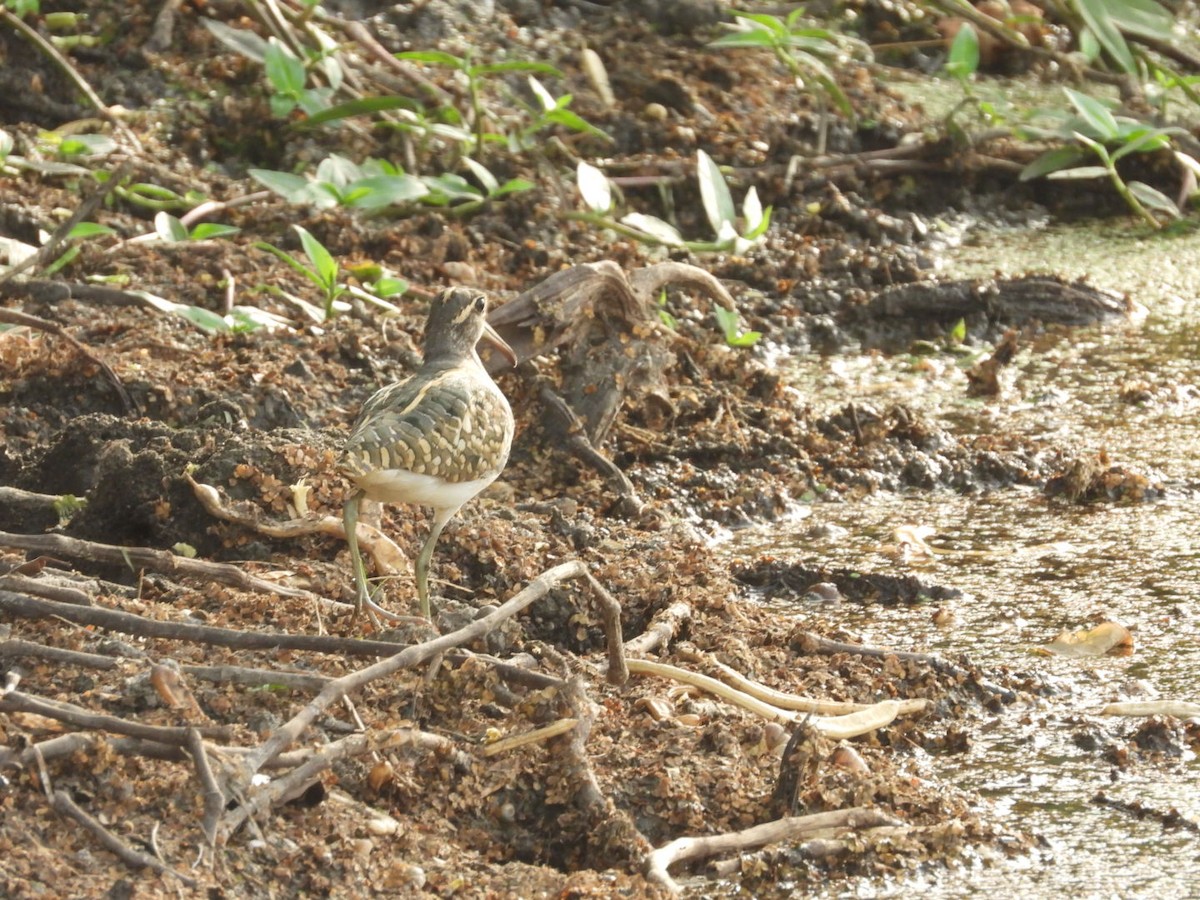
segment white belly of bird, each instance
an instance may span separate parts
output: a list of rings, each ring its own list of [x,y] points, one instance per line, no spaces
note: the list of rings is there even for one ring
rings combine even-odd
[[[397,469],[380,469],[358,476],[355,480],[370,499],[384,503],[396,503],[400,502],[428,506],[438,509],[457,509],[493,482],[499,473],[494,473],[478,479],[458,483],[448,482],[441,478]]]

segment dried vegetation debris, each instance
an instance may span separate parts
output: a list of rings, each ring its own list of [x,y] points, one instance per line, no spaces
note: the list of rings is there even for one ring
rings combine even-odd
[[[767,722],[708,697],[641,675],[619,689],[603,681],[604,622],[577,585],[561,585],[472,647],[505,658],[510,667],[460,655],[365,686],[347,706],[326,708],[285,755],[286,769],[363,734],[366,745],[344,754],[195,869],[187,868],[208,843],[204,782],[186,748],[22,711],[3,712],[0,889],[9,896],[174,891],[172,876],[128,872],[85,831],[64,826],[42,790],[63,790],[127,846],[144,846],[204,889],[241,896],[398,894],[648,896],[660,890],[641,873],[648,849],[684,835],[732,832],[778,817],[867,805],[899,823],[758,852],[741,860],[742,887],[768,896],[776,884],[857,874],[892,878],[960,854],[1000,855],[1029,848],[919,766],[913,749],[955,753],[980,703],[1000,703],[985,674],[889,654],[862,656],[745,602],[743,586],[680,519],[731,524],[775,517],[815,488],[840,494],[902,484],[970,489],[1044,479],[1042,452],[1013,438],[957,439],[902,408],[815,413],[769,368],[714,341],[698,291],[674,290],[678,333],[648,326],[643,296],[636,317],[592,322],[600,331],[528,366],[573,400],[592,440],[627,477],[645,505],[620,507],[602,473],[566,454],[528,372],[500,376],[522,422],[511,466],[495,493],[453,524],[435,555],[435,572],[475,604],[445,603],[443,626],[469,623],[476,605],[503,603],[552,564],[579,558],[621,603],[626,636],[637,642],[682,603],[691,611],[655,652],[685,668],[706,654],[778,689],[842,700],[931,699],[930,711],[841,745],[803,727],[785,770]],[[264,522],[339,510],[347,487],[333,472],[333,452],[359,401],[413,364],[416,309],[405,307],[401,329],[383,333],[365,318],[343,317],[321,327],[209,339],[179,320],[136,308],[38,294],[36,284],[18,299],[62,323],[113,366],[143,417],[123,419],[119,397],[86,359],[49,335],[0,336],[0,483],[28,492],[86,497],[64,533],[108,544],[193,548],[204,561],[234,560],[280,587],[274,594],[197,575],[73,557],[78,591],[146,620],[260,633],[355,638],[330,601],[348,596],[349,576],[341,540],[318,534],[282,540],[210,515],[184,475],[218,488],[228,503]],[[811,137],[812,117],[764,122],[761,111],[809,101],[760,78],[751,60],[713,59],[693,78],[694,47],[668,44],[632,19],[615,40],[623,108],[605,112],[575,73],[581,109],[618,137],[617,172],[671,176],[686,199],[685,159],[699,146],[698,121],[737,165],[766,165],[782,200],[778,234],[748,256],[716,259],[715,275],[736,286],[749,314],[797,346],[857,340],[855,296],[921,276],[919,228],[863,199],[880,190],[849,174],[838,190],[823,172],[787,184],[786,157]],[[205,751],[223,778],[320,690],[382,649],[229,648],[184,637],[113,637],[111,632],[32,615],[0,625],[0,656],[24,693],[146,726],[223,729]],[[536,191],[462,221],[421,214],[395,222],[363,220],[341,209],[304,213],[304,222],[338,257],[401,260],[414,284],[466,278],[509,297],[572,262],[606,265],[636,284],[641,248],[562,220],[551,192]],[[237,196],[242,151],[279,168],[325,155],[324,138],[276,129],[261,91],[246,89],[210,105],[187,101],[153,113],[143,138],[155,177],[181,192],[197,181],[213,196]],[[223,280],[304,292],[303,278],[239,240],[192,247],[82,246],[77,270],[122,277],[179,301],[213,306]],[[152,10],[134,6],[115,47],[77,60],[91,82],[109,81],[112,101],[149,108],[165,80],[205,96],[208,77],[251,85],[259,71],[216,45],[194,16],[235,14],[231,3],[182,11],[185,52],[162,52],[146,70],[116,64],[150,33]],[[4,213],[46,227],[77,200],[71,190],[18,179],[3,200]],[[579,716],[593,719],[581,747],[565,736],[488,757],[488,742]],[[248,234],[282,243],[296,209],[272,202],[227,211]],[[383,528],[409,554],[420,545],[423,517],[388,509]],[[49,96],[15,129],[23,135],[83,113],[55,109]],[[147,218],[118,207],[105,216],[125,239],[149,230]],[[5,506],[0,531],[41,533],[49,524]],[[598,397],[587,376],[599,353],[621,389]],[[513,47],[517,3],[488,32],[496,47]],[[658,3],[665,24],[694,23],[695,3]],[[406,574],[387,583],[385,602],[402,609],[413,593]],[[413,24],[419,37],[467,27],[453,18],[393,25]],[[859,135],[835,127],[834,149],[859,149]],[[19,553],[0,558],[8,578],[31,566]],[[51,744],[72,730],[86,739],[54,757]],[[683,231],[699,230],[697,202],[681,207]],[[295,312],[266,293],[257,299],[280,315]],[[43,559],[29,574],[44,579],[59,563]],[[814,200],[827,208],[819,222],[802,211]],[[745,118],[753,116],[760,140],[745,140]],[[896,106],[892,128],[916,114]],[[628,350],[643,367],[618,368]]]

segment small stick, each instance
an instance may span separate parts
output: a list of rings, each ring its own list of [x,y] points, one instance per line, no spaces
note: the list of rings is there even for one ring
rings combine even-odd
[[[143,547],[130,547],[93,542],[58,534],[32,535],[0,532],[0,545],[25,550],[71,558],[141,567],[173,576],[193,576],[206,581],[213,581],[246,590],[309,600],[319,597],[311,592],[268,581],[245,572],[236,566],[199,559],[190,559],[170,551]]]
[[[251,632],[185,623],[158,621],[126,612],[98,607],[81,607],[22,595],[0,590],[0,612],[30,618],[58,618],[77,624],[102,628],[138,636],[188,641],[238,649],[294,649],[333,654],[382,657],[394,654],[398,646],[394,643],[313,635],[298,635],[283,633]]]
[[[186,750],[192,758],[198,777],[203,788],[204,810],[202,829],[210,849],[215,847],[218,824],[225,805],[226,799],[217,782],[208,760],[200,731],[195,728],[188,728],[186,736]]]
[[[579,718],[561,718],[549,725],[519,734],[504,738],[484,746],[482,752],[485,757],[490,757],[531,744],[543,742],[571,731],[579,722]]]
[[[188,727],[153,726],[103,714],[97,714],[65,702],[35,698],[23,692],[13,691],[0,698],[0,712],[28,712],[54,719],[83,729],[107,731],[179,746],[186,744]],[[229,726],[206,726],[199,729],[203,736],[227,740],[233,736],[235,730]]]
[[[10,639],[0,643],[0,659],[32,658],[45,660],[61,664],[96,669],[112,669],[121,665],[119,660],[109,656],[46,646],[35,642],[18,639]]]
[[[136,406],[119,378],[109,365],[89,350],[84,344],[74,337],[62,326],[36,316],[10,309],[0,309],[0,322],[36,329],[56,336],[64,340],[79,354],[101,370],[117,393],[126,414],[131,414],[136,410]]]
[[[75,821],[96,836],[102,845],[113,853],[131,868],[149,868],[162,874],[168,874],[177,878],[184,884],[191,887],[197,884],[196,880],[177,871],[149,854],[129,847],[98,821],[75,804],[66,792],[60,790],[53,792],[52,807],[60,814]]]

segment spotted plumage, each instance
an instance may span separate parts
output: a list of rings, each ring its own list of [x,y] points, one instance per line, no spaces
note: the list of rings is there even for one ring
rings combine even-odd
[[[513,352],[486,323],[487,298],[479,291],[459,287],[443,291],[432,303],[425,335],[425,359],[421,368],[407,380],[384,387],[367,400],[349,436],[338,468],[359,488],[345,505],[344,516],[357,587],[356,614],[365,606],[376,609],[371,601],[355,532],[359,505],[364,497],[383,503],[402,502],[430,506],[435,510],[430,534],[417,561],[416,574],[422,614],[430,616],[427,579],[429,559],[443,527],[461,506],[495,480],[507,462],[514,431],[513,417],[507,400],[480,363],[475,346],[485,334],[514,363]]]

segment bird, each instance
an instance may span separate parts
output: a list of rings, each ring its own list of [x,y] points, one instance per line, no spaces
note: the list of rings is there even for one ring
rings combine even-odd
[[[432,507],[433,513],[429,534],[416,562],[416,578],[421,615],[431,618],[427,573],[435,544],[448,521],[468,502],[496,479],[507,463],[515,428],[511,405],[482,364],[475,345],[486,337],[513,366],[517,361],[515,353],[487,322],[488,296],[474,288],[450,287],[433,298],[425,329],[422,365],[411,377],[380,389],[365,402],[345,444],[337,468],[354,483],[354,491],[343,506],[343,520],[356,583],[355,618],[366,608],[370,616],[384,612],[372,600],[355,531],[363,498],[383,503],[401,502]]]

